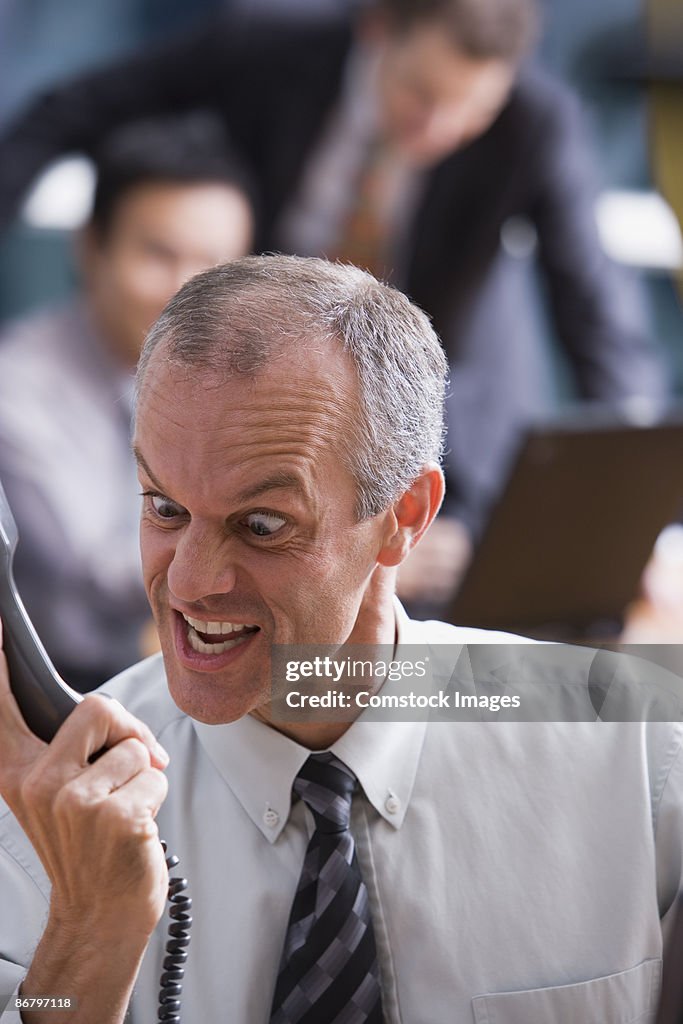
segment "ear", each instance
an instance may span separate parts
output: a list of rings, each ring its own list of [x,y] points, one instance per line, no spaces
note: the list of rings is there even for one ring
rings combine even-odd
[[[395,503],[390,511],[387,533],[384,543],[377,557],[378,563],[386,567],[397,566],[404,560],[435,518],[442,503],[445,491],[444,477],[441,468],[435,463],[428,463],[411,486]]]

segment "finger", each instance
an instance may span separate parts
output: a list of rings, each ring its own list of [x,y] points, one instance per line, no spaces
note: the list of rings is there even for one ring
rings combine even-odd
[[[47,756],[61,762],[70,774],[85,767],[92,756],[103,749],[110,749],[125,739],[134,738],[140,741],[148,751],[151,765],[162,770],[167,766],[169,758],[147,725],[128,712],[118,701],[109,699],[101,695],[88,694],[63,723],[50,745]]]
[[[160,770],[149,768],[136,775],[113,793],[110,799],[113,804],[118,804],[126,816],[131,825],[142,824],[151,817],[155,819],[168,793],[168,782],[166,777]]]
[[[138,774],[150,769],[150,756],[147,748],[138,738],[130,737],[118,743],[104,754],[80,776],[80,784],[86,801],[98,802],[123,786]]]

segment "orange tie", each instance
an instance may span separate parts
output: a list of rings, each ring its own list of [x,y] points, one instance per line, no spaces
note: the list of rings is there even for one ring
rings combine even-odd
[[[389,269],[389,230],[385,213],[387,193],[392,172],[392,160],[384,145],[378,141],[373,141],[367,151],[357,176],[351,205],[342,224],[339,237],[330,258],[357,265],[381,279],[387,276]]]

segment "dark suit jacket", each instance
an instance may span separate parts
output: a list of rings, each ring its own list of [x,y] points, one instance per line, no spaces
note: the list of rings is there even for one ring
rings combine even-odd
[[[501,244],[501,232],[517,217],[534,227],[539,260],[557,333],[575,370],[578,387],[583,396],[612,400],[633,394],[659,396],[665,388],[659,359],[642,333],[637,302],[601,252],[594,221],[591,190],[577,107],[565,88],[536,69],[524,71],[503,111],[485,135],[434,167],[412,226],[405,279],[397,282],[432,318],[448,353],[452,369],[447,466],[452,508],[475,524],[498,486],[521,423],[537,410],[543,389],[527,262],[509,254]],[[61,85],[37,100],[8,133],[0,151],[0,219],[6,218],[29,180],[48,159],[67,149],[94,150],[107,129],[127,119],[173,110],[210,106],[219,112],[251,164],[262,198],[259,248],[273,248],[272,227],[292,193],[337,96],[351,37],[351,29],[244,21],[212,23],[192,38]]]

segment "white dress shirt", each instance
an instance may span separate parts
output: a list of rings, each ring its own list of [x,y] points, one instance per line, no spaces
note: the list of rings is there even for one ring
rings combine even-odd
[[[353,797],[352,828],[373,914],[386,1019],[393,1024],[620,1024],[649,1021],[657,999],[662,955],[661,921],[680,887],[683,856],[683,731],[679,723],[372,722],[362,715],[330,749],[357,774],[362,789]],[[175,707],[167,692],[162,660],[157,656],[129,670],[105,688],[150,725],[170,754],[169,795],[159,814],[159,827],[189,880],[195,921],[183,995],[183,1021],[267,1024],[290,909],[313,823],[303,802],[291,803],[292,782],[310,751],[249,716],[227,725],[209,726],[192,721]],[[8,810],[0,814],[0,992],[9,995],[25,974],[46,919],[50,887],[35,854]],[[149,945],[131,1002],[130,1022],[140,1024],[154,1020],[166,925],[163,919]],[[399,608],[398,644],[455,644],[510,641],[499,634],[408,620]]]

